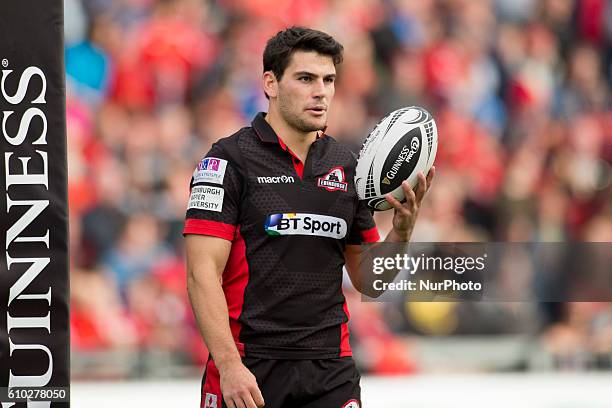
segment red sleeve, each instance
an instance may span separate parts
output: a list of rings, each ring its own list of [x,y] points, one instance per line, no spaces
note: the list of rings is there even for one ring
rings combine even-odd
[[[236,229],[236,225],[226,224],[221,222],[202,219],[188,218],[185,222],[183,233],[184,235],[189,234],[208,235],[217,237],[232,241],[233,241]]]
[[[380,236],[377,227],[373,227],[373,228],[367,230],[363,230],[359,233],[361,233],[362,243],[374,243],[379,241],[380,240]]]

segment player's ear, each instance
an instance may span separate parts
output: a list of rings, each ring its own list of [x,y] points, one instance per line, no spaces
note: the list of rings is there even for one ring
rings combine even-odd
[[[273,72],[271,71],[267,71],[263,73],[263,90],[270,98],[277,97],[278,93],[278,82]]]

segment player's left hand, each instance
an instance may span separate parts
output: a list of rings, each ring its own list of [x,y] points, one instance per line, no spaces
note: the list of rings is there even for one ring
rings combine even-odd
[[[426,178],[422,172],[418,172],[418,183],[414,191],[406,180],[402,182],[402,186],[406,199],[403,204],[390,194],[385,195],[386,200],[394,207],[393,227],[393,231],[397,236],[400,241],[408,241],[412,233],[423,198],[431,186],[435,173],[435,166],[432,166]]]

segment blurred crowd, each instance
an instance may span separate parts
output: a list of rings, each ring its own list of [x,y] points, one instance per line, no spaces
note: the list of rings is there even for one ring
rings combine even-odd
[[[423,106],[435,115],[439,134],[436,180],[424,203],[412,240],[433,242],[494,241],[612,241],[612,116],[610,105],[612,78],[612,2],[601,0],[65,0],[65,21],[71,263],[71,334],[74,353],[107,350],[164,350],[187,364],[202,364],[207,357],[186,296],[182,231],[191,173],[213,142],[249,124],[254,115],[268,106],[261,88],[262,54],[267,39],[286,26],[302,25],[327,31],[345,46],[345,59],[340,69],[327,132],[356,152],[375,123],[390,111],[409,105]],[[397,332],[452,334],[455,326],[429,324],[438,316],[452,316],[453,307],[436,303],[407,305],[394,323],[382,307],[363,303],[346,287],[352,307],[354,342],[362,352],[362,366],[373,372],[405,372],[417,369]],[[538,340],[546,350],[562,358],[580,353],[612,355],[612,307],[608,304],[559,303],[537,308],[530,316],[536,321]],[[375,215],[382,237],[390,227],[390,212]],[[410,315],[414,324],[397,324]]]

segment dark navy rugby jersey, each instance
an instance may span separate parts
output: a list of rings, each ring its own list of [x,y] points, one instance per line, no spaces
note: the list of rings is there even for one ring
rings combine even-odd
[[[242,355],[264,358],[330,358],[351,355],[347,325],[349,315],[342,289],[342,272],[345,245],[379,241],[379,237],[371,213],[358,199],[353,182],[356,160],[349,150],[325,134],[311,144],[305,164],[301,162],[276,134],[260,112],[250,126],[216,142],[196,169],[190,185],[191,191],[183,234],[200,234],[216,236],[232,241],[231,253],[222,276],[223,290],[227,301],[232,334]]]

